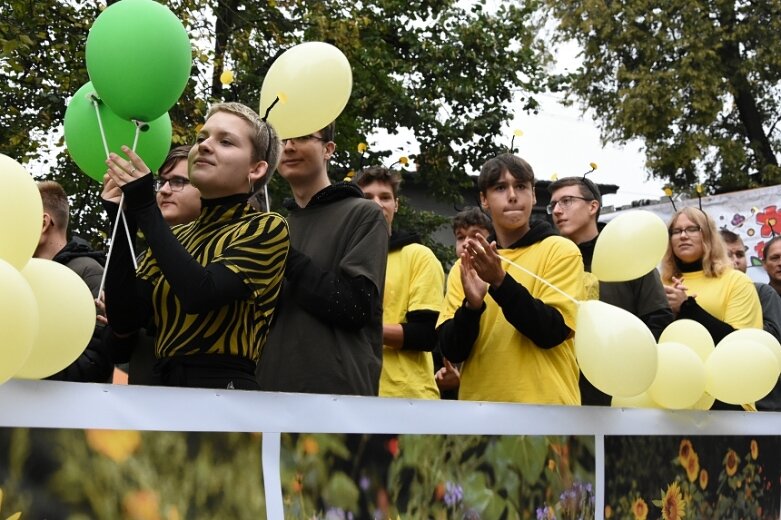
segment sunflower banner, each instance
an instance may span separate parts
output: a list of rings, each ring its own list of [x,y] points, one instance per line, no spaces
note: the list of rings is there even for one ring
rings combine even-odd
[[[51,381],[11,380],[0,387],[0,518],[106,518],[171,520],[189,518],[352,519],[372,518],[569,519],[615,518],[620,519],[780,518],[781,440],[778,429],[781,412],[679,411],[441,401],[72,383]]]

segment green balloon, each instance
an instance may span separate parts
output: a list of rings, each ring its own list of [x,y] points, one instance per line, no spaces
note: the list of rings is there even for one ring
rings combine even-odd
[[[93,85],[89,81],[78,90],[67,106],[64,119],[64,134],[67,148],[76,165],[90,177],[101,182],[107,170],[105,150],[95,107],[92,100],[97,98]],[[153,172],[163,164],[171,145],[172,127],[169,115],[166,113],[154,121],[144,124],[138,138],[136,151]],[[121,146],[126,145],[132,148],[136,132],[136,125],[132,122],[117,116],[105,103],[99,102],[98,109],[109,150],[122,156]]]
[[[86,64],[90,79],[101,97],[116,114],[126,119],[134,119],[148,122],[156,119],[170,110],[180,97],[189,79],[192,65],[192,51],[187,32],[178,18],[165,6],[152,0],[122,0],[105,9],[94,22],[86,41]]]

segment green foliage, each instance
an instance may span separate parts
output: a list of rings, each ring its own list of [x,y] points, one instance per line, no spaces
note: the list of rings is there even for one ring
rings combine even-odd
[[[484,0],[468,3],[440,0],[375,0],[371,2],[283,0],[244,3],[237,0],[173,0],[167,3],[184,23],[194,45],[194,63],[191,78],[179,103],[171,110],[175,144],[190,143],[211,101],[240,101],[256,109],[263,77],[276,56],[297,43],[308,40],[326,41],[340,47],[352,64],[354,80],[352,98],[338,122],[337,151],[330,168],[334,180],[341,180],[347,170],[357,165],[356,145],[378,129],[394,134],[402,130],[411,131],[420,144],[420,153],[412,157],[418,173],[432,196],[456,201],[459,187],[468,184],[467,174],[508,141],[502,128],[517,109],[533,110],[537,105],[533,96],[544,88],[546,54],[536,35],[535,0],[500,4],[496,9],[486,9]],[[99,185],[80,173],[62,148],[60,129],[67,98],[88,80],[84,60],[85,36],[101,8],[99,0],[12,0],[4,4],[0,21],[0,100],[5,108],[0,115],[0,152],[32,165],[35,176],[60,181],[71,195],[76,214],[72,220],[72,231],[98,243],[106,226],[99,202]],[[278,177],[270,186],[274,210],[290,191]],[[415,229],[429,230],[432,216],[409,214]],[[235,83],[225,87],[218,80],[223,68],[235,71]],[[392,152],[376,149],[369,154],[369,162],[382,163]],[[521,107],[509,106],[518,92],[524,100]]]
[[[418,519],[473,518],[528,518],[552,496],[559,496],[575,483],[584,482],[592,489],[594,478],[593,437],[575,437],[430,435],[403,435],[395,436],[302,434],[282,436],[282,480],[287,518],[344,518],[349,511],[356,518],[414,518]]]
[[[605,140],[622,143],[637,137],[644,142],[648,168],[652,175],[670,182],[677,188],[691,187],[703,178],[709,191],[721,192],[778,183],[780,173],[776,156],[780,144],[775,127],[781,113],[781,96],[776,86],[781,78],[781,49],[776,36],[781,28],[781,3],[776,0],[761,3],[717,0],[673,0],[661,3],[648,0],[627,0],[616,2],[585,0],[566,2],[547,0],[546,5],[559,20],[559,40],[574,39],[583,47],[583,63],[579,69],[554,83],[594,112]]]
[[[261,434],[230,433],[140,432],[102,431],[98,440],[87,430],[38,430],[14,429],[1,439],[4,450],[9,450],[16,466],[0,483],[5,495],[6,510],[21,510],[25,518],[67,517],[72,518],[264,518],[266,514],[261,465]]]

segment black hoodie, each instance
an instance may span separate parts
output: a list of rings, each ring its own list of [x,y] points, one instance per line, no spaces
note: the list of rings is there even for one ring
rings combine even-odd
[[[110,381],[113,371],[114,365],[112,356],[102,337],[104,327],[100,324],[96,324],[93,335],[85,349],[79,357],[67,367],[46,379],[64,381],[105,383]],[[67,266],[81,277],[90,289],[94,297],[98,296],[106,255],[101,251],[94,251],[88,242],[78,237],[74,238],[61,250],[55,256],[52,260]]]

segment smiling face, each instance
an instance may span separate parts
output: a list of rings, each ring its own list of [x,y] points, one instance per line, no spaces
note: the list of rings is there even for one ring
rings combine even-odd
[[[283,178],[293,185],[307,183],[326,175],[328,161],[334,152],[335,148],[335,142],[325,140],[322,131],[318,131],[306,136],[283,140],[283,149],[278,171]]]
[[[174,225],[187,223],[198,217],[201,207],[200,192],[188,181],[188,162],[183,158],[176,163],[169,171],[160,175],[160,181],[166,181],[157,192],[157,203],[166,222],[170,225]],[[183,184],[181,190],[175,191],[168,181],[181,185]]]
[[[489,212],[497,237],[503,247],[507,247],[523,236],[530,228],[530,217],[532,209],[536,201],[534,190],[531,182],[516,179],[506,168],[497,181],[480,193],[481,204],[485,210]]]
[[[252,129],[249,123],[237,115],[226,112],[215,112],[207,120],[198,134],[195,145],[191,149],[188,159],[190,180],[200,190],[202,198],[209,199],[250,192],[250,183],[258,182],[266,174],[267,165],[266,161],[255,161],[251,135]]]
[[[674,254],[677,258],[686,263],[692,263],[701,260],[704,255],[704,250],[702,232],[699,228],[700,226],[689,218],[685,213],[681,213],[670,228],[671,232],[670,243]],[[689,229],[691,231],[676,232]],[[694,228],[699,229],[694,232]]]
[[[597,235],[596,216],[599,204],[596,200],[582,200],[589,197],[584,196],[579,186],[571,185],[562,187],[554,191],[551,195],[552,216],[554,224],[562,236],[568,238],[577,244],[590,240]]]

